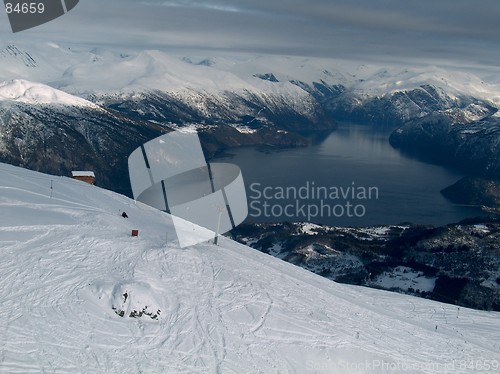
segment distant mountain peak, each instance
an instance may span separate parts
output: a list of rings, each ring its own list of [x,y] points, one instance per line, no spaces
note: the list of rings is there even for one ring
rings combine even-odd
[[[10,44],[4,48],[0,50],[0,60],[12,59],[17,61],[21,61],[24,65],[26,67],[34,68],[38,66],[37,62],[30,53],[19,48],[16,45]]]
[[[260,79],[269,81],[274,83],[278,83],[279,81],[273,73],[268,73],[264,74],[255,74],[254,77],[260,78]]]
[[[201,61],[197,63],[197,65],[206,66],[210,67],[214,65],[215,65],[215,61],[213,59],[209,58],[206,58]]]

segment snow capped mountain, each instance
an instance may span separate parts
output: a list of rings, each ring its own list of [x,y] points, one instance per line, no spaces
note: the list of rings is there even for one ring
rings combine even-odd
[[[303,82],[310,85],[315,82],[327,85],[341,85],[354,94],[370,96],[382,96],[396,92],[412,90],[423,85],[432,85],[440,88],[451,95],[458,96],[466,94],[480,99],[488,100],[500,105],[500,85],[498,81],[489,82],[471,73],[441,68],[436,66],[424,67],[417,66],[413,67],[393,65],[388,65],[363,64],[358,62],[342,60],[335,61],[326,59],[274,56],[260,56],[239,60],[231,63],[226,59],[211,59],[210,67],[231,72],[241,77],[249,77],[259,73],[273,74],[278,81],[283,82],[290,81]]]
[[[164,92],[200,92],[213,93],[229,91],[234,92],[247,91],[285,94],[300,97],[306,93],[298,87],[297,82],[311,86],[315,83],[327,86],[341,86],[353,95],[374,97],[416,89],[423,85],[434,86],[444,91],[453,98],[467,95],[496,104],[500,104],[500,82],[489,77],[483,78],[467,72],[432,66],[432,67],[365,64],[349,61],[298,57],[231,55],[224,57],[210,57],[176,56],[157,51],[129,52],[87,48],[75,46],[65,47],[51,43],[39,45],[9,45],[0,50],[0,79],[5,80],[21,78],[40,82],[79,95],[158,90]],[[273,75],[275,80],[262,79],[266,74]]]
[[[20,79],[16,79],[14,80],[0,83],[0,101],[10,101],[20,103],[35,105],[51,105],[74,106],[87,107],[95,109],[99,107],[87,100],[74,96],[40,83],[35,83]]]
[[[60,175],[69,175],[71,170],[92,170],[97,173],[99,185],[125,193],[129,191],[127,167],[127,157],[137,147],[147,141],[160,135],[166,128],[152,123],[131,119],[93,104],[85,100],[40,84],[35,84],[25,81],[14,81],[0,86],[0,121],[0,159],[11,164]]]
[[[121,373],[129,372],[160,373],[212,372],[217,373],[368,373],[444,373],[469,373],[477,368],[488,374],[498,371],[500,340],[496,329],[500,318],[498,313],[477,311],[392,293],[338,284],[224,238],[218,247],[208,243],[185,249],[179,249],[170,216],[116,194],[73,180],[32,172],[0,163],[0,208],[0,275],[0,371],[11,373],[42,372]],[[140,230],[138,239],[130,236],[131,228]],[[121,218],[121,211],[126,211],[129,219]]]
[[[453,121],[469,123],[487,118],[497,111],[500,100],[500,84],[498,80],[487,80],[469,73],[435,67],[413,67],[365,65],[348,61],[298,57],[233,55],[222,57],[173,56],[159,51],[118,51],[77,46],[65,46],[49,43],[34,45],[9,45],[0,50],[0,83],[0,104],[1,126],[17,130],[0,134],[0,160],[43,171],[57,173],[56,165],[65,165],[58,173],[66,173],[70,165],[60,162],[60,155],[67,154],[62,143],[35,141],[31,132],[23,132],[27,124],[38,123],[37,134],[43,133],[42,128],[53,127],[50,116],[60,119],[66,128],[73,128],[69,143],[82,144],[82,126],[85,144],[92,138],[92,154],[104,159],[103,150],[112,148],[99,146],[98,134],[110,141],[126,143],[122,126],[112,127],[113,137],[98,130],[93,133],[84,125],[92,121],[99,129],[123,122],[138,135],[145,126],[148,139],[153,133],[146,129],[155,126],[161,131],[168,127],[198,126],[207,142],[205,149],[210,157],[222,149],[247,145],[302,146],[308,144],[307,133],[334,130],[337,120],[398,127],[409,121],[421,119],[436,113],[443,113]],[[50,166],[42,169],[32,164],[39,149],[50,149],[48,153],[59,155],[44,161]],[[66,110],[51,108],[51,114],[43,113],[47,106],[81,108],[70,113]],[[479,148],[477,159],[482,160],[490,156]],[[116,190],[124,188],[120,181],[120,186],[105,185]],[[115,157],[123,160],[129,154],[120,154]],[[31,120],[35,112],[39,114],[35,122]],[[18,145],[30,143],[30,149],[22,147]],[[116,158],[108,168],[115,168]],[[101,116],[106,125],[99,126]]]
[[[9,45],[0,51],[0,80],[24,79],[39,82],[110,108],[137,119],[180,124],[198,123],[213,124],[238,124],[245,127],[248,123],[273,126],[286,131],[308,131],[319,127],[330,128],[334,120],[357,121],[398,126],[409,120],[423,117],[437,111],[455,110],[457,116],[466,115],[473,110],[488,115],[496,111],[500,101],[500,83],[496,80],[487,80],[469,73],[436,67],[367,65],[349,61],[299,57],[230,55],[219,57],[174,56],[158,51],[115,51],[77,46],[64,46],[47,43],[40,45]]]
[[[279,89],[274,85],[257,78],[240,76],[229,71],[216,68],[212,66],[187,63],[183,60],[158,51],[143,51],[136,55],[125,58],[119,58],[103,59],[92,64],[80,64],[66,70],[62,79],[56,82],[59,87],[68,91],[82,94],[100,92],[104,93],[129,92],[142,92],[150,90],[156,90],[164,92],[172,92],[195,91],[215,94],[226,91],[236,92],[245,91],[258,91],[263,90],[270,93],[278,91],[292,95],[305,95],[305,93],[292,84],[285,82],[278,85]],[[109,79],[109,68],[112,63],[113,77]]]
[[[43,43],[34,45],[29,44],[6,44],[0,48],[0,80],[5,81],[15,79],[24,79],[47,84],[52,80],[61,76],[65,69],[79,62],[84,61],[90,62],[94,60],[92,51],[88,51],[60,46],[54,43]]]

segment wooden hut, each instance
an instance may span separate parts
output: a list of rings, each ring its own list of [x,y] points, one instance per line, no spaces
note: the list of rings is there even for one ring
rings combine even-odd
[[[96,181],[95,175],[94,172],[90,171],[72,171],[72,178],[78,180],[94,185],[95,185]]]

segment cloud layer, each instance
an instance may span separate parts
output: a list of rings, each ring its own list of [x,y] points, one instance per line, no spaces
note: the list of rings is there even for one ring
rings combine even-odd
[[[162,48],[216,51],[234,51],[328,57],[360,60],[409,61],[424,63],[431,60],[457,64],[498,66],[500,54],[500,24],[497,18],[500,13],[500,0],[421,0],[412,2],[397,0],[276,0],[150,0],[144,1],[122,0],[81,0],[79,5],[66,16],[33,30],[6,37],[11,38],[36,38],[42,40],[123,46],[142,48]],[[9,34],[8,25],[2,22],[0,33]]]

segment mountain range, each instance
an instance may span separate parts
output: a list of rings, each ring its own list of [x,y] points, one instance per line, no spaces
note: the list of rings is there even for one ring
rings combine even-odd
[[[12,44],[0,49],[0,146],[0,160],[42,171],[64,174],[75,168],[92,168],[100,174],[99,181],[103,186],[128,193],[125,163],[128,152],[148,140],[174,128],[186,128],[199,130],[207,158],[229,148],[248,145],[305,146],[311,133],[332,131],[339,120],[397,128],[391,137],[391,144],[409,153],[485,177],[498,178],[500,132],[496,114],[500,102],[500,81],[491,75],[486,77],[438,67],[414,67],[367,65],[349,61],[279,56],[230,55],[214,58],[174,55],[152,50],[133,52],[46,43],[40,45]],[[35,156],[43,153],[44,162]]]
[[[494,76],[482,76],[439,67],[366,65],[348,61],[279,56],[228,55],[221,57],[174,55],[158,51],[131,51],[49,43],[36,45],[27,43],[0,46],[0,163],[0,228],[0,300],[0,369],[10,373],[43,372],[225,372],[355,373],[360,372],[467,373],[473,370],[496,372],[499,358],[498,313],[473,310],[463,306],[498,310],[497,221],[430,228],[404,226],[360,229],[316,227],[308,224],[283,224],[278,233],[289,240],[280,244],[272,228],[265,230],[260,249],[337,280],[349,268],[362,285],[362,278],[383,288],[399,287],[451,297],[462,307],[389,292],[336,283],[222,237],[217,246],[207,242],[188,249],[179,249],[171,216],[131,200],[126,158],[138,146],[171,130],[198,131],[208,158],[228,148],[250,145],[277,147],[308,146],[311,134],[329,134],[340,120],[393,128],[390,143],[408,154],[459,169],[482,182],[460,183],[446,193],[464,198],[463,190],[481,186],[496,203],[499,157],[499,130],[500,80]],[[63,177],[75,169],[95,171],[100,188]],[[475,272],[461,288],[452,282],[464,280],[461,272]],[[483,202],[485,197],[471,192],[470,199]],[[344,251],[330,245],[332,240],[345,245]],[[251,244],[250,234],[239,241]],[[139,237],[131,237],[131,230],[139,230]],[[368,258],[371,268],[361,262]],[[458,292],[445,292],[446,286]]]

